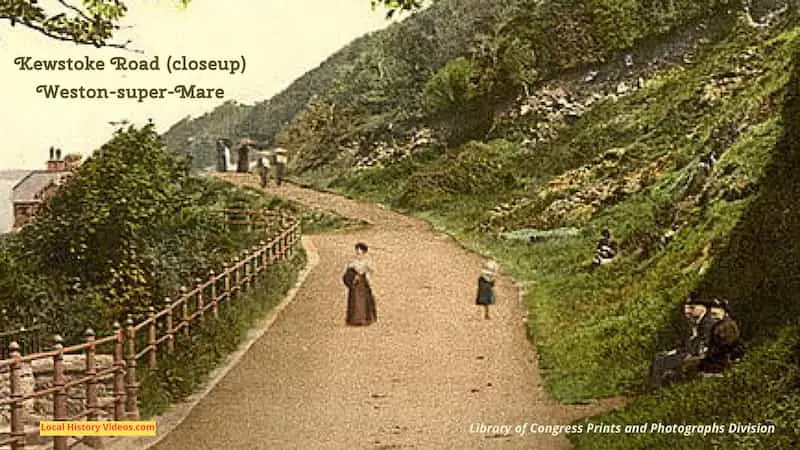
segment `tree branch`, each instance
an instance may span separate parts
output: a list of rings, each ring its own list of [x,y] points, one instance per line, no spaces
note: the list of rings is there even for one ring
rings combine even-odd
[[[93,21],[90,17],[86,15],[84,11],[77,7],[68,3],[64,0],[58,0],[60,4],[61,4],[65,7],[73,11],[81,17],[88,21]]]
[[[79,45],[91,45],[97,48],[107,47],[112,48],[116,48],[136,53],[143,53],[143,51],[127,47],[133,41],[129,40],[124,43],[109,43],[86,40],[82,39],[66,34],[54,32],[34,22],[26,20],[22,20],[18,17],[14,16],[0,15],[0,20],[5,19],[10,21],[12,26],[18,23],[26,27],[36,31],[49,38],[66,42],[72,42]]]

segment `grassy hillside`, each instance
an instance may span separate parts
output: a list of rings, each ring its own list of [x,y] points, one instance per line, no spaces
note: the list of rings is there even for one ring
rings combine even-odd
[[[549,139],[528,136],[527,142],[499,139],[452,148],[432,146],[398,164],[341,175],[325,187],[379,201],[422,215],[478,251],[495,256],[518,279],[527,283],[530,329],[540,350],[541,365],[555,397],[567,402],[620,394],[637,395],[637,401],[621,412],[591,420],[609,423],[776,423],[780,436],[724,434],[699,438],[660,434],[574,435],[578,448],[675,448],[749,448],[790,448],[797,443],[798,363],[800,356],[797,290],[800,279],[800,222],[789,202],[798,195],[797,68],[791,82],[792,60],[800,43],[796,21],[765,29],[750,27],[743,21],[717,23],[716,42],[696,51],[679,66],[649,74],[641,88],[619,96],[607,96],[586,108],[572,123],[553,125]],[[650,395],[642,394],[648,365],[655,351],[671,348],[681,337],[680,301],[695,287],[705,294],[729,297],[748,341],[748,356],[741,365],[721,379],[698,380]],[[608,225],[621,244],[621,257],[593,273],[586,270],[600,228]],[[498,231],[552,229],[573,226],[579,234],[535,243],[500,239]],[[542,122],[535,114],[512,116],[500,125],[503,130],[525,130]],[[698,161],[714,149],[720,159],[706,179],[699,175]],[[677,234],[666,246],[661,239],[673,223],[680,225]]]
[[[462,53],[479,25],[503,6],[496,4],[487,5],[479,0],[442,0],[406,21],[393,24],[385,29],[360,37],[299,78],[284,90],[270,99],[248,106],[227,102],[208,114],[194,119],[187,118],[173,126],[164,136],[169,146],[178,152],[193,154],[195,168],[213,165],[214,143],[217,137],[250,137],[275,144],[279,143],[279,133],[315,100],[337,105],[344,111],[372,118],[368,120],[359,120],[357,127],[361,133],[386,133],[389,121],[413,120],[418,116],[417,97],[430,74],[450,59]]]
[[[203,117],[181,121],[164,135],[169,146],[179,152],[193,154],[196,168],[213,164],[213,141],[220,136],[236,138],[246,135],[286,147],[293,153],[293,165],[304,172],[325,166],[346,167],[380,157],[399,140],[408,139],[422,127],[431,125],[434,113],[426,108],[425,85],[454,58],[467,57],[475,62],[479,73],[473,75],[482,94],[476,101],[482,105],[511,98],[519,91],[564,70],[609,60],[635,43],[654,38],[707,17],[738,10],[739,0],[674,0],[669,2],[589,0],[577,2],[573,0],[487,2],[482,0],[441,0],[406,20],[358,39],[297,80],[278,95],[250,107],[228,102]],[[772,0],[756,0],[760,5]]]
[[[270,138],[291,149],[294,177],[316,186],[375,201],[427,218],[471,248],[498,259],[508,273],[527,285],[528,325],[539,350],[540,366],[554,396],[567,403],[623,394],[635,401],[620,412],[590,419],[595,422],[627,424],[773,423],[779,428],[776,435],[726,433],[700,437],[669,434],[587,434],[570,436],[578,448],[797,448],[800,437],[797,424],[800,384],[800,327],[797,294],[800,283],[800,216],[791,204],[800,192],[800,107],[798,101],[800,42],[797,14],[793,10],[756,22],[786,2],[776,0],[734,1],[571,0],[495,2],[442,0],[418,16],[364,39],[363,51],[352,53],[348,65],[330,65],[330,85],[302,95],[290,87],[284,95],[286,108],[275,114],[286,126],[268,125],[271,109],[260,109],[265,118],[248,122],[250,127],[269,126]],[[747,342],[747,358],[722,378],[700,379],[648,394],[643,389],[648,366],[656,351],[672,348],[685,332],[679,310],[682,299],[693,289],[730,299]],[[588,271],[598,233],[608,226],[620,244],[621,254],[612,264]],[[713,151],[717,161],[707,174],[700,165]],[[513,236],[542,236],[531,242]]]

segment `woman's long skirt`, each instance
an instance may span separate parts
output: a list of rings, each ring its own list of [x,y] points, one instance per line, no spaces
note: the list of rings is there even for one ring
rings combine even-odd
[[[353,286],[349,289],[346,319],[347,325],[356,326],[364,326],[369,325],[377,320],[376,306],[374,296],[367,280],[363,275],[357,275]]]

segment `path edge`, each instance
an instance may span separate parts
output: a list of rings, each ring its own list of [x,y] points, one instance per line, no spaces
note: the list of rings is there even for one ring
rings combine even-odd
[[[299,274],[294,286],[287,293],[280,303],[273,308],[265,317],[249,330],[244,340],[234,353],[230,354],[223,363],[211,372],[208,380],[199,392],[192,394],[183,402],[172,406],[168,411],[154,419],[157,425],[157,436],[132,440],[128,438],[122,437],[104,443],[101,448],[109,450],[148,450],[162,441],[185,420],[194,409],[243,358],[254,344],[267,333],[280,314],[294,299],[310,273],[318,264],[320,260],[319,254],[310,237],[304,236],[300,240],[308,257],[306,266]],[[75,446],[80,449],[91,447]]]

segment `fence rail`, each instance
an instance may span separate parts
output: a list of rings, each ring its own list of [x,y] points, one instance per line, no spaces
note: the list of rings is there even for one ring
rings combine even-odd
[[[128,315],[125,325],[114,323],[115,331],[110,336],[97,337],[91,327],[85,331],[85,342],[65,348],[62,336],[55,335],[53,349],[22,356],[20,343],[14,341],[7,345],[9,357],[0,360],[0,375],[7,373],[7,395],[0,397],[0,408],[10,409],[10,430],[0,434],[0,449],[24,450],[28,436],[38,435],[38,426],[25,427],[23,416],[26,401],[49,396],[53,397],[51,420],[59,421],[84,419],[93,422],[113,406],[113,420],[139,420],[137,370],[140,362],[150,368],[156,367],[159,359],[174,351],[176,336],[180,333],[187,335],[203,321],[216,318],[222,305],[231,303],[252,289],[257,277],[271,265],[293,255],[301,233],[299,220],[267,210],[219,210],[226,214],[246,214],[249,228],[270,222],[265,217],[280,217],[282,226],[278,235],[269,240],[244,251],[241,258],[237,257],[219,273],[210,272],[207,280],[195,279],[192,287],[182,287],[176,300],[166,298],[162,310],[150,307],[145,319],[136,323],[132,315]],[[52,361],[53,372],[52,386],[26,393],[22,390],[21,379],[24,363]],[[83,355],[86,367],[78,378],[70,380],[65,375],[65,355]],[[80,387],[85,389],[85,405],[81,411],[68,414],[68,390]],[[53,450],[66,450],[80,441],[91,445],[98,443],[94,437],[75,438],[53,437]],[[112,400],[103,405],[99,403],[98,386],[110,379],[114,380]],[[110,368],[99,368],[95,358],[100,354],[111,354],[113,362]],[[97,353],[101,346],[108,353]]]

